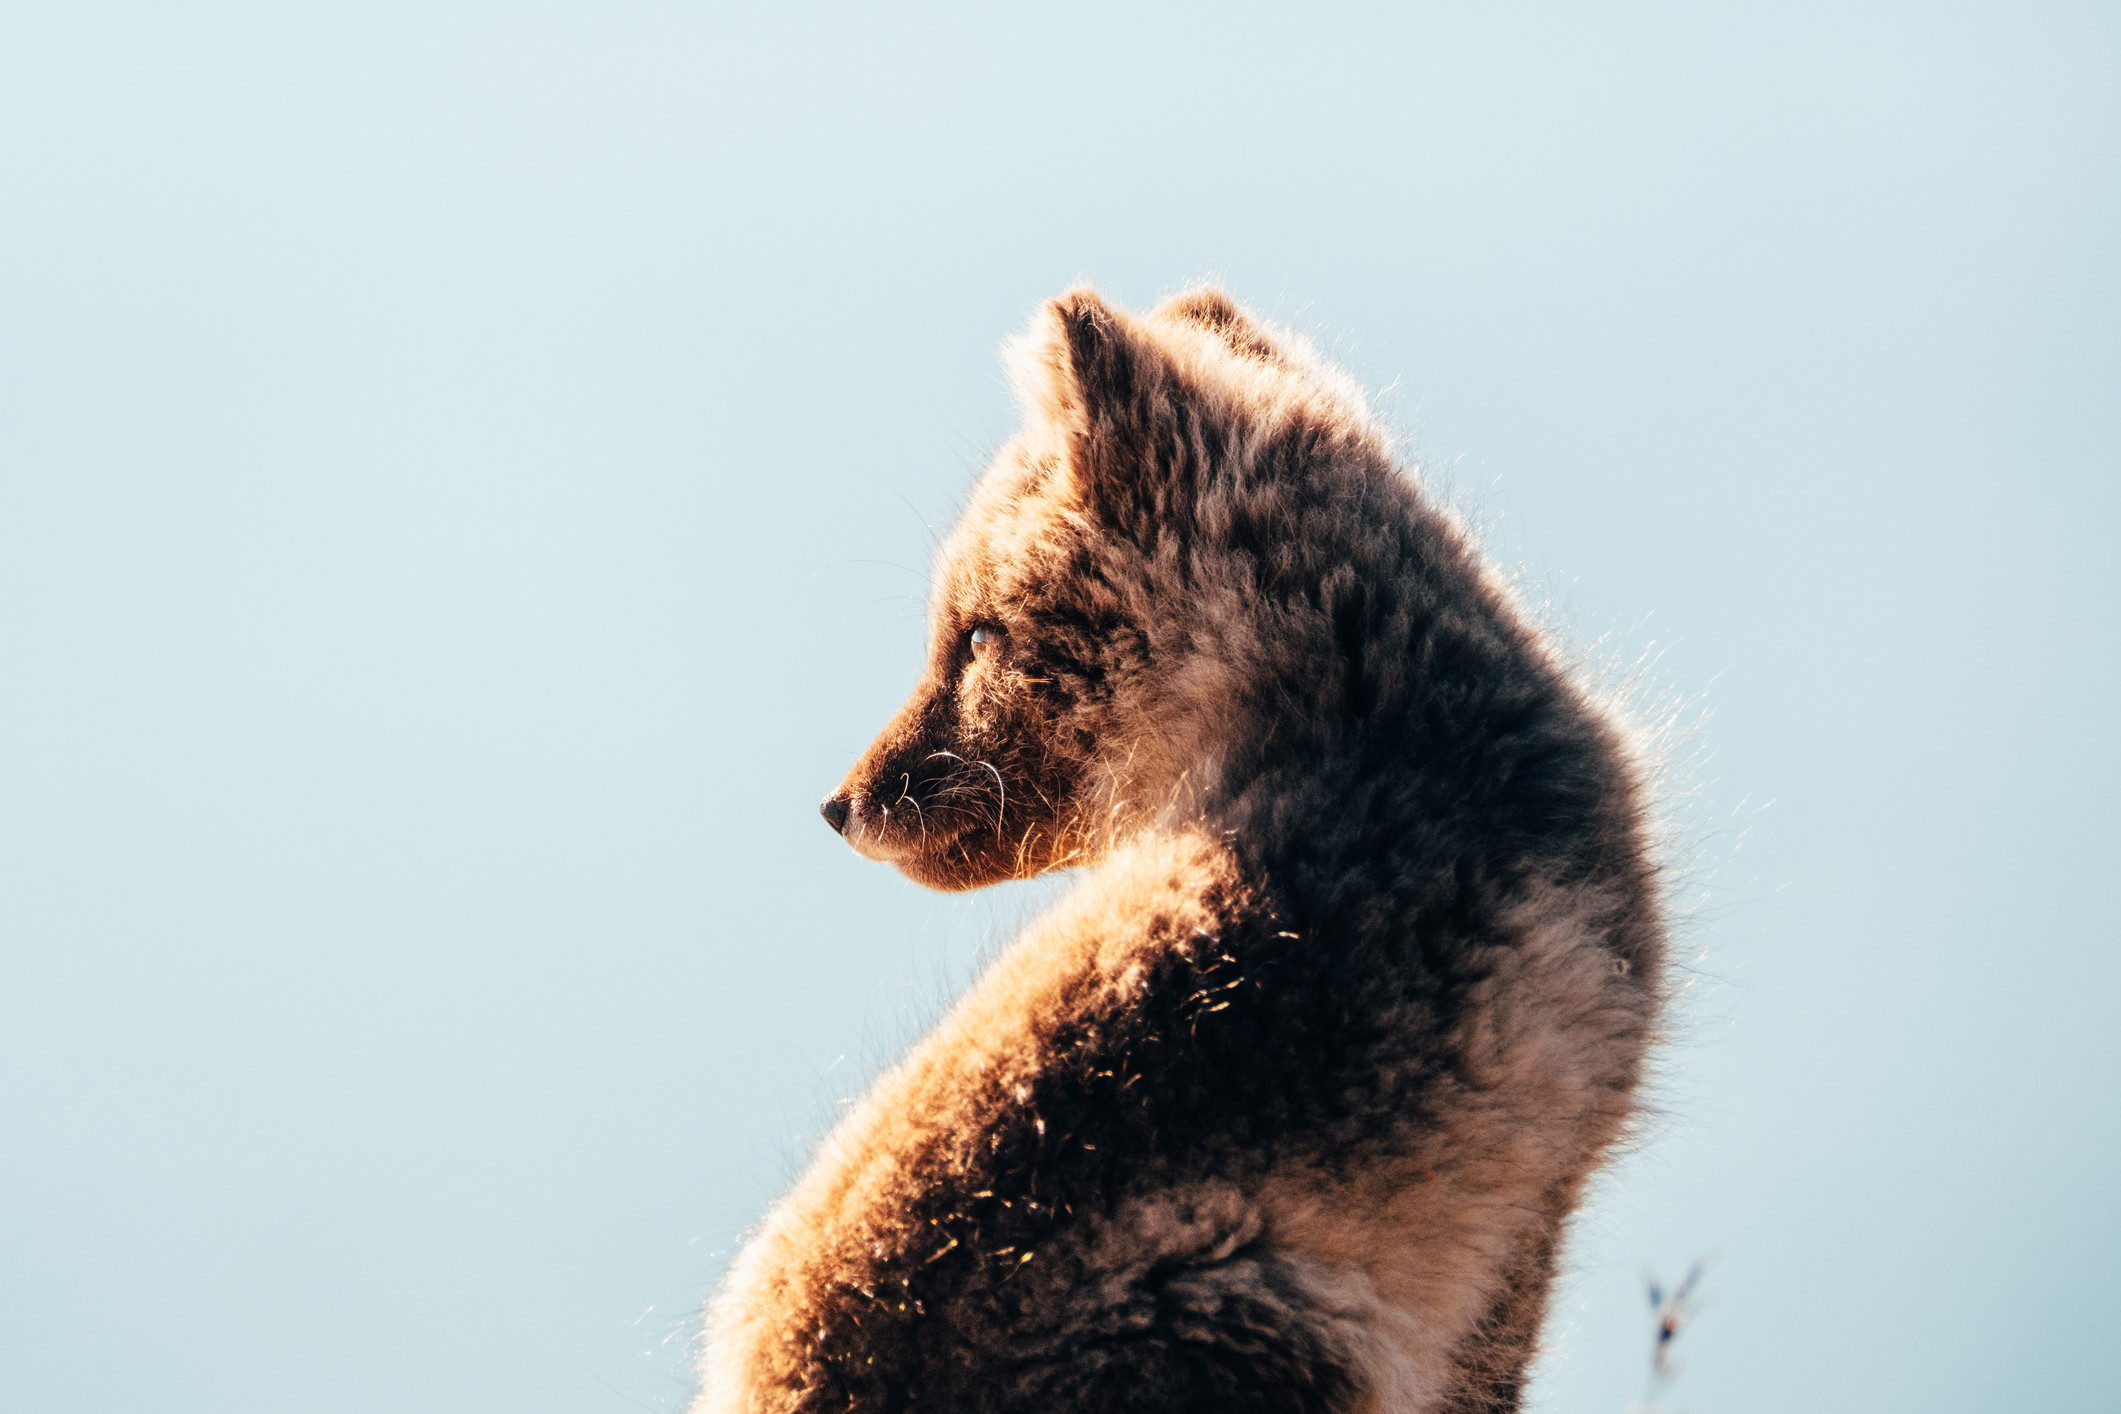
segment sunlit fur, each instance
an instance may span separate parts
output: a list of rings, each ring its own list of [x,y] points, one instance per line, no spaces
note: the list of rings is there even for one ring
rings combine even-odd
[[[1079,288],[1047,304],[1009,354],[1026,426],[997,456],[938,561],[926,676],[835,795],[849,842],[926,884],[951,889],[1088,865],[1077,891],[1009,948],[939,1027],[852,1110],[740,1255],[710,1313],[698,1412],[857,1411],[1338,1413],[1515,1409],[1566,1217],[1626,1119],[1658,1008],[1663,930],[1637,775],[1623,730],[1577,686],[1456,527],[1398,466],[1356,387],[1297,339],[1201,289],[1135,318]]]

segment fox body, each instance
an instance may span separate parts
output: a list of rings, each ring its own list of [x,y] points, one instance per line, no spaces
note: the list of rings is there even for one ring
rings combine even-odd
[[[929,662],[911,699],[823,807],[856,850],[943,890],[1091,865],[1076,891],[1003,953],[944,1022],[855,1107],[740,1255],[710,1312],[697,1414],[928,1411],[1388,1414],[1514,1409],[1538,1335],[1560,1235],[1587,1179],[1624,1127],[1658,1012],[1664,931],[1639,774],[1623,728],[1577,684],[1453,521],[1401,470],[1357,388],[1298,339],[1202,289],[1134,317],[1080,288],[1047,303],[1009,353],[1026,426],[996,457],[938,560]]]

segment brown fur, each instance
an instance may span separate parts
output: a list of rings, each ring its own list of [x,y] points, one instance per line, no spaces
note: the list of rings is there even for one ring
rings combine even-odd
[[[995,459],[938,562],[930,659],[921,685],[825,807],[855,848],[939,889],[1096,865],[1073,896],[1011,946],[946,1020],[847,1117],[737,1261],[709,1319],[700,1414],[812,1411],[1469,1411],[1514,1409],[1536,1344],[1562,1224],[1626,1119],[1657,1010],[1663,931],[1636,774],[1617,727],[1570,680],[1456,527],[1396,466],[1357,389],[1293,337],[1198,289],[1136,319],[1077,289],[1050,303],[1010,353],[1027,426]]]

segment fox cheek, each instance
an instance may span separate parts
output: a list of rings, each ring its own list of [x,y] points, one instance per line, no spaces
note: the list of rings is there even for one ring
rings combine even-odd
[[[954,714],[956,729],[952,749],[963,750],[970,749],[983,754],[996,750],[1003,750],[1033,729],[1024,710],[1026,704],[1003,683],[990,679],[985,681],[967,681],[961,687]]]

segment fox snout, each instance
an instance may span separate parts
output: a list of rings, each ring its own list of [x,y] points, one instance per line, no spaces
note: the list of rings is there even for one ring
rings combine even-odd
[[[962,739],[949,712],[928,699],[917,698],[878,738],[839,786],[819,804],[822,819],[864,858],[892,865],[917,882],[948,891],[977,887],[1047,867],[1046,852],[1037,847],[1054,833],[1030,807],[1039,793],[1018,785],[1017,766],[1011,754]],[[1043,794],[1050,799],[1059,793],[1049,786]]]
[[[904,867],[915,858],[942,852],[979,826],[996,824],[991,788],[985,809],[968,797],[958,780],[965,758],[941,742],[934,702],[917,696],[873,743],[839,787],[820,804],[822,818],[863,857]]]
[[[914,794],[911,773],[903,773],[897,791],[865,790],[845,785],[821,801],[820,812],[825,821],[865,858],[888,863],[900,863],[930,841],[925,806]]]
[[[891,805],[877,803],[874,792],[860,791],[848,785],[844,785],[821,801],[820,812],[826,823],[864,857],[893,863],[906,849],[890,847],[888,840],[891,833]],[[906,798],[899,802],[905,814],[913,815]]]

